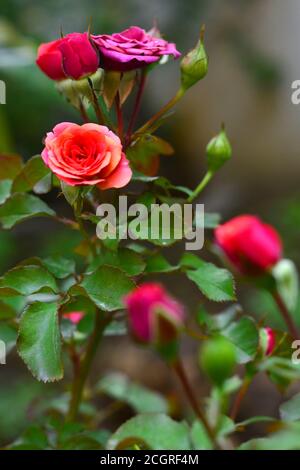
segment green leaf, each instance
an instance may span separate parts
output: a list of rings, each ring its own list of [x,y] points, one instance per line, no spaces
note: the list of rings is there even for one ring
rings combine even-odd
[[[45,269],[36,265],[30,265],[22,266],[22,265],[14,268],[7,272],[0,280],[0,295],[8,296],[13,295],[18,295],[18,294],[27,296],[40,291],[49,291],[57,292],[57,288],[55,280],[51,274]]]
[[[300,442],[299,438],[300,430],[300,423],[291,423],[282,429],[278,432],[272,434],[270,437],[264,438],[253,439],[249,441],[242,444],[238,449],[243,450],[300,450]]]
[[[95,260],[93,264],[89,268],[89,272],[94,271],[97,267],[105,265],[119,268],[121,270],[131,276],[136,276],[140,274],[144,271],[145,267],[145,263],[141,256],[133,251],[127,248],[121,248],[114,252],[106,250],[101,253]]]
[[[102,310],[110,312],[116,310],[123,309],[123,299],[135,286],[134,282],[123,272],[117,268],[106,266],[102,266],[92,273],[85,275],[80,285],[84,290],[90,299]]]
[[[236,423],[235,428],[236,426],[236,429],[245,427],[253,424],[265,422],[275,422],[276,420],[277,419],[267,416],[254,416],[252,417],[247,419],[243,421]]]
[[[237,322],[231,323],[222,333],[222,335],[229,339],[237,348],[239,353],[240,358],[240,362],[247,362],[252,359],[255,355],[257,351],[259,343],[259,335],[258,330],[255,323],[253,319],[249,317],[244,317]]]
[[[106,105],[108,109],[110,109],[113,103],[119,88],[121,77],[121,73],[117,71],[105,71],[104,75],[103,90],[103,97]]]
[[[197,320],[200,325],[205,325],[209,330],[213,331],[217,331],[222,330],[229,325],[232,321],[237,315],[239,313],[241,313],[241,308],[239,304],[233,304],[221,312],[213,315],[209,313],[201,306],[197,314]]]
[[[213,229],[217,227],[220,223],[221,218],[219,213],[209,213],[205,212],[204,215],[204,228],[209,229]]]
[[[63,366],[61,356],[61,341],[58,320],[58,305],[56,302],[48,303],[37,302],[28,306],[21,318],[17,346],[19,354],[35,378],[44,382],[50,382],[60,380],[63,376]]]
[[[39,189],[39,184],[46,176],[51,174],[50,169],[45,165],[41,156],[37,155],[27,161],[25,165],[15,179],[12,188],[12,192],[25,192],[30,191],[36,187]],[[50,187],[40,188],[40,191],[35,191],[41,194],[45,193],[50,190],[51,184],[51,177],[50,179]]]
[[[184,186],[179,185],[175,185],[168,180],[167,178],[163,177],[159,177],[159,178],[155,180],[154,185],[155,183],[155,186],[162,188],[166,190],[172,190],[180,192],[186,195],[187,196],[189,196],[194,192],[188,188]]]
[[[36,425],[33,425],[28,428],[25,431],[18,439],[9,446],[9,450],[43,450],[49,448],[49,445],[46,433],[41,427]]]
[[[135,170],[150,176],[153,176],[156,172],[159,161],[159,155],[171,155],[175,152],[172,147],[169,143],[158,137],[150,134],[146,134],[137,139],[126,151],[126,155]]]
[[[279,409],[281,419],[284,421],[296,421],[300,420],[300,393],[294,395],[290,400],[282,404]]]
[[[164,256],[160,253],[156,253],[151,256],[148,257],[147,261],[146,272],[149,273],[167,273],[172,272],[178,270],[178,266],[172,266]]]
[[[290,356],[286,358],[284,357],[279,357],[273,356],[268,358],[262,362],[258,365],[258,369],[262,371],[267,372],[271,381],[275,383],[281,391],[286,389],[291,383],[296,381],[300,379],[300,364],[293,363]]]
[[[177,422],[163,414],[141,414],[129,420],[119,427],[117,431],[112,435],[108,442],[107,446],[109,450],[114,449],[122,450],[130,448],[136,443],[141,447],[148,449],[159,450],[191,450],[191,445],[188,428],[185,422]]]
[[[138,413],[167,413],[168,409],[168,404],[162,395],[149,390],[141,385],[130,381],[123,373],[112,373],[107,375],[99,381],[96,388],[98,392],[104,393],[119,401],[126,403],[133,408],[134,411]]]
[[[190,268],[197,269],[203,266],[203,261],[196,255],[192,253],[186,252],[185,252],[182,257],[180,261],[180,265],[184,268]]]
[[[98,450],[102,449],[102,447],[97,440],[93,438],[85,433],[81,433],[81,434],[73,436],[68,439],[64,440],[61,444],[61,448],[64,450]]]
[[[142,182],[147,183],[152,182],[158,179],[160,177],[156,176],[152,176],[144,175],[144,174],[137,171],[133,171],[133,175],[131,180],[134,181]]]
[[[131,92],[132,91],[137,79],[137,70],[134,70],[123,73],[122,76],[119,88],[120,104],[123,105],[129,96]]]
[[[7,323],[1,322],[0,325],[0,340],[1,340],[5,343],[6,353],[8,354],[14,347],[16,343],[17,336],[17,332],[15,328]]]
[[[191,438],[193,446],[193,449],[198,450],[213,450],[213,445],[201,421],[195,421],[192,426],[191,433]]]
[[[37,197],[32,195],[26,194],[22,194],[16,193],[6,200],[4,204],[0,208],[0,220],[3,226],[3,228],[8,229],[12,228],[16,224],[35,216],[53,216],[56,214],[47,204]]]
[[[62,181],[61,182],[61,189],[64,196],[68,203],[73,207],[77,200],[80,196],[81,191],[81,187],[79,186],[72,186],[67,184]]]
[[[231,273],[225,269],[216,267],[215,265],[199,260],[202,266],[195,270],[188,270],[186,273],[188,278],[194,282],[205,296],[211,300],[220,302],[221,301],[230,301],[235,300],[235,294],[234,281]]]
[[[9,197],[11,192],[12,182],[11,180],[1,180],[0,183],[0,205],[4,203]]]
[[[50,273],[51,273],[56,277],[60,279],[63,279],[67,277],[75,272],[75,261],[71,259],[63,257],[64,256],[58,255],[54,255],[49,257],[42,260],[43,263]]]
[[[3,180],[8,179],[13,180],[21,170],[23,165],[21,157],[17,155],[6,155],[0,154],[0,180]]]

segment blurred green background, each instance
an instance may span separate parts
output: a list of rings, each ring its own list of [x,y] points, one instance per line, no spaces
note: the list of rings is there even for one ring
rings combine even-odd
[[[162,162],[161,172],[175,182],[193,187],[199,181],[205,170],[204,151],[206,144],[224,122],[234,150],[234,157],[216,177],[203,196],[207,211],[219,211],[224,219],[242,212],[259,214],[279,229],[284,240],[285,254],[300,263],[299,241],[300,209],[299,174],[300,170],[299,147],[300,108],[291,104],[291,83],[300,77],[300,60],[298,51],[300,3],[296,0],[178,0],[60,0],[0,0],[0,79],[5,81],[7,89],[7,105],[0,105],[0,152],[19,153],[26,159],[42,150],[42,137],[58,122],[66,120],[79,121],[77,115],[56,92],[52,82],[39,71],[35,64],[35,55],[39,43],[57,38],[61,32],[85,31],[90,23],[94,33],[118,31],[135,24],[149,30],[156,19],[166,39],[176,42],[178,50],[185,52],[195,44],[201,23],[206,25],[206,45],[210,61],[209,73],[205,80],[189,91],[177,107],[177,114],[158,132],[174,145],[176,154]],[[0,231],[0,271],[7,269],[20,259],[36,254],[44,255],[61,251],[65,254],[72,251],[78,241],[74,232],[63,230],[51,222],[40,220],[19,225],[12,233]],[[40,392],[47,393],[52,386],[35,385],[17,357],[12,356],[7,367],[0,367],[0,443],[14,437],[23,426],[27,418],[34,419],[28,412],[28,405]],[[155,359],[147,353],[137,356],[137,349],[125,339],[115,338],[105,345],[96,368],[121,368],[139,380],[168,392],[174,385],[158,366],[144,378],[144,361]],[[155,69],[146,89],[141,118],[147,118],[176,92],[179,81],[178,64],[169,62],[166,66]],[[250,309],[264,313],[273,310],[268,300],[252,292],[247,301]],[[187,296],[192,306],[196,299],[195,291],[188,297],[186,283],[178,282],[175,293],[185,301]],[[273,412],[280,397],[274,391],[273,400],[261,401],[262,414]],[[51,195],[49,202],[60,209],[61,201]],[[261,387],[271,387],[262,380],[257,386],[258,394]],[[186,355],[193,357],[193,350],[187,344]],[[121,362],[119,351],[126,349]]]

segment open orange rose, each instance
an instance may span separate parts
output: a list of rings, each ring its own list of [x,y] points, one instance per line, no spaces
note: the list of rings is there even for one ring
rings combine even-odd
[[[55,126],[52,132],[48,133],[45,140],[45,147],[42,153],[42,157],[45,163],[59,179],[70,185],[98,185],[101,189],[118,188],[125,186],[130,181],[132,174],[128,161],[122,150],[122,145],[120,139],[111,131],[107,127],[91,123],[80,125],[68,122],[64,122]]]

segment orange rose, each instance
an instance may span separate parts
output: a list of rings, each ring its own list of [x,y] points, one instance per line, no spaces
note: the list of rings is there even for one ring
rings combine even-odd
[[[45,163],[59,179],[70,185],[98,185],[101,189],[118,188],[125,186],[130,181],[132,174],[128,161],[122,149],[122,145],[120,139],[111,131],[107,127],[91,123],[80,125],[74,123],[64,122],[55,126],[52,132],[48,133],[45,140],[45,147],[41,155]]]

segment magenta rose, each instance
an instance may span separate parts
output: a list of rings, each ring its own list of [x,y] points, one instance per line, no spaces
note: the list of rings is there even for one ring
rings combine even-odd
[[[88,33],[71,33],[60,39],[47,43],[41,44],[39,47],[36,62],[40,69],[50,78],[54,80],[62,80],[67,78],[71,78],[76,80],[96,72],[99,66],[99,61],[98,54],[91,42]]]
[[[136,26],[133,26],[124,31],[110,35],[105,35],[91,36],[100,53],[100,66],[105,69],[110,70],[123,71],[127,71],[143,67],[156,62],[164,55],[173,55],[174,58],[178,58],[180,54],[177,50],[174,43],[170,43],[161,38],[154,35]]]

